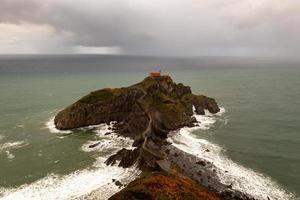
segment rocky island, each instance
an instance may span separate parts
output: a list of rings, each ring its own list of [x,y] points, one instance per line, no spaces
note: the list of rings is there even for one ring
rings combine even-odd
[[[128,137],[135,141],[132,149],[121,149],[105,161],[107,165],[118,165],[125,168],[136,164],[144,172],[139,178],[130,183],[122,190],[110,198],[114,200],[143,199],[193,199],[197,200],[206,199],[210,200],[221,199],[255,199],[234,189],[229,185],[224,185],[218,179],[213,163],[211,163],[184,152],[171,145],[167,140],[168,136],[172,131],[177,130],[183,127],[194,127],[197,120],[193,117],[194,113],[204,115],[206,109],[211,113],[218,113],[220,110],[215,99],[202,95],[196,95],[191,92],[191,88],[180,83],[176,84],[169,76],[165,76],[153,77],[149,76],[142,81],[134,85],[128,87],[111,89],[107,88],[92,92],[73,104],[63,110],[57,114],[54,121],[56,128],[62,130],[73,129],[86,126],[104,123],[116,122],[113,127],[114,131],[121,136]]]

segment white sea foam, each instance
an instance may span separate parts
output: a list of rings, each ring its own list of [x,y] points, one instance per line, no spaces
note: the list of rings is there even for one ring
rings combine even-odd
[[[82,150],[86,152],[94,151],[109,152],[111,153],[122,148],[132,149],[133,140],[129,138],[127,138],[120,136],[114,132],[111,131],[114,122],[111,122],[110,125],[105,124],[101,124],[96,126],[92,126],[84,127],[84,129],[91,129],[96,133],[99,138],[99,140],[89,141],[82,145]],[[92,144],[97,144],[94,148],[90,148],[90,145],[94,145]]]
[[[14,199],[23,200],[54,200],[58,199],[62,200],[67,199],[84,199],[86,195],[94,191],[94,194],[99,193],[102,195],[97,195],[97,199],[101,200],[105,200],[107,199],[122,188],[117,187],[112,181],[112,179],[119,180],[121,183],[126,184],[135,179],[141,172],[134,167],[124,169],[120,167],[115,166],[111,166],[107,167],[104,163],[104,158],[99,158],[91,169],[79,170],[72,173],[64,176],[60,176],[55,174],[51,174],[46,177],[35,182],[31,184],[26,185],[13,189],[2,189],[2,195],[1,200],[16,200]]]
[[[205,115],[197,115],[195,112],[195,108],[193,107],[194,114],[193,117],[195,117],[197,121],[198,122],[194,124],[197,126],[190,128],[186,129],[191,131],[199,129],[206,130],[210,129],[215,123],[217,120],[221,120],[220,116],[221,116],[227,111],[223,108],[220,108],[220,111],[218,113],[214,114],[211,113],[207,110],[203,110],[205,111]]]
[[[20,148],[26,145],[25,141],[15,141],[13,142],[9,142],[2,144],[0,144],[0,153],[3,151],[7,150],[12,149]]]
[[[55,117],[53,117],[49,119],[50,120],[46,122],[46,126],[49,130],[51,133],[64,134],[68,134],[73,132],[70,130],[60,130],[55,127],[54,120]]]
[[[2,200],[17,199],[72,199],[84,199],[88,196],[90,199],[92,194],[99,199],[107,199],[116,192],[120,190],[111,180],[116,179],[126,184],[135,179],[141,172],[134,167],[125,169],[115,166],[106,166],[104,162],[108,156],[98,158],[92,169],[79,170],[68,175],[62,176],[52,174],[31,184],[22,186],[15,189],[4,190]],[[212,114],[205,110],[205,115],[194,115],[198,122],[197,127],[189,128],[186,127],[179,130],[178,134],[171,134],[170,140],[174,146],[184,151],[195,155],[201,158],[211,162],[217,167],[220,181],[227,185],[232,184],[232,187],[261,199],[267,199],[267,196],[275,200],[282,200],[293,199],[294,196],[285,191],[275,182],[269,178],[261,174],[237,164],[223,155],[224,149],[203,139],[196,138],[192,133],[196,129],[206,130],[212,127],[217,120],[226,112],[222,107],[220,112],[216,114]],[[94,151],[108,152],[110,154],[123,147],[127,148],[131,148],[133,141],[126,138],[120,137],[115,133],[111,132],[110,127],[113,125],[100,124],[100,125],[81,128],[83,130],[94,130],[97,134],[100,140],[88,141],[82,146],[82,150],[87,152]],[[72,132],[70,131],[61,131],[56,129],[54,123],[54,118],[50,118],[52,119],[46,123],[51,133],[59,133],[64,134]],[[93,148],[88,147],[99,142],[99,145]],[[223,124],[227,124],[228,120],[226,118]],[[111,134],[106,135],[107,131]],[[209,149],[209,152],[204,150]]]
[[[181,129],[175,134],[169,134],[173,136],[168,140],[176,147],[186,152],[213,163],[216,167],[218,172],[218,176],[221,182],[227,185],[231,184],[233,188],[249,194],[259,199],[267,199],[268,196],[273,200],[281,200],[296,199],[293,195],[281,188],[276,182],[260,173],[254,171],[238,164],[226,157],[223,153],[225,150],[219,146],[211,143],[207,140],[196,138],[192,132],[197,128],[205,130],[211,127],[213,124],[212,122],[217,120],[217,117],[221,116],[221,114],[215,115],[208,113],[204,116],[196,116],[197,120],[200,122],[199,127],[189,128],[186,127]],[[225,111],[223,109],[223,114]],[[205,151],[208,149],[210,151]],[[227,123],[226,121],[223,123]]]
[[[96,151],[107,152],[104,156],[98,157],[91,168],[76,171],[68,175],[61,176],[56,174],[51,174],[33,183],[23,185],[17,188],[11,189],[0,188],[0,196],[1,200],[13,200],[17,199],[24,200],[31,199],[29,200],[79,199],[93,198],[93,196],[100,200],[105,200],[123,188],[115,185],[112,180],[113,179],[119,180],[123,184],[127,184],[139,176],[141,172],[134,166],[125,169],[121,167],[113,166],[107,166],[104,162],[108,157],[121,148],[131,148],[133,140],[119,136],[115,133],[110,133],[109,135],[105,135],[105,133],[109,132],[114,122],[109,125],[105,124],[80,128],[82,130],[93,130],[98,136],[100,141],[89,141],[82,146],[82,150],[88,152],[98,150]],[[53,117],[47,124],[47,126],[52,132],[65,134],[66,132],[62,132],[54,128]],[[102,142],[93,149],[88,146],[97,142]]]
[[[7,158],[7,159],[11,160],[15,158],[15,156],[9,151],[5,151]]]

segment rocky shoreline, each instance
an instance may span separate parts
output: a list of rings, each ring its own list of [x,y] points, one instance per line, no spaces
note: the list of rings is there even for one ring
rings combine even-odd
[[[218,197],[223,200],[237,200],[241,199],[246,200],[255,200],[255,198],[241,192],[233,189],[231,185],[226,185],[221,182],[217,174],[218,172],[216,166],[212,163],[204,159],[201,159],[191,154],[185,152],[171,145],[167,145],[169,146],[164,147],[165,151],[168,152],[168,156],[167,160],[175,164],[181,169],[181,173],[185,176],[190,177],[198,183],[203,186],[216,193]]]
[[[202,160],[171,145],[167,139],[170,133],[184,127],[194,127],[197,121],[193,116],[193,107],[198,115],[204,115],[206,110],[212,113],[216,113],[220,111],[219,107],[214,99],[201,95],[196,95],[192,94],[190,87],[174,83],[172,79],[168,76],[155,77],[147,77],[141,82],[126,88],[108,89],[99,90],[91,93],[57,114],[55,121],[56,128],[64,130],[103,123],[117,122],[113,127],[113,131],[123,136],[128,137],[134,140],[133,149],[121,149],[115,154],[109,157],[105,163],[108,165],[117,165],[125,168],[130,167],[136,164],[143,172],[141,177],[131,183],[121,191],[109,199],[187,199],[221,199],[254,200],[254,198],[235,190],[229,185],[225,185],[221,183],[217,175],[217,171],[212,163]],[[97,199],[94,194],[91,198],[87,197],[84,199]],[[117,179],[114,183],[123,186]]]

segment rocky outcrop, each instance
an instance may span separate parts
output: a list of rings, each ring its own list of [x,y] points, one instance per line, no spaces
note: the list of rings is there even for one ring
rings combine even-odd
[[[169,144],[166,139],[170,131],[178,129],[186,126],[193,127],[196,121],[193,115],[193,107],[197,114],[205,115],[205,108],[212,113],[216,113],[220,110],[215,100],[205,96],[192,94],[190,87],[174,83],[172,79],[168,76],[155,77],[157,78],[148,77],[139,83],[125,88],[108,89],[104,89],[92,92],[70,106],[58,113],[54,121],[57,128],[63,130],[104,123],[116,122],[113,128],[115,132],[123,136],[132,138],[134,141],[134,149],[122,149],[110,157],[106,161],[106,165],[113,165],[117,164],[123,167],[130,167],[137,162],[139,168],[146,172],[160,171],[167,174],[163,174],[150,176],[140,180],[146,186],[152,185],[154,187],[141,191],[137,190],[132,182],[126,191],[111,198],[112,199],[154,199],[157,194],[164,196],[166,191],[168,199],[220,199],[209,191],[204,189],[191,180],[183,177],[177,173],[170,176],[171,165],[177,163],[170,163],[168,156],[163,149]],[[162,183],[157,183],[160,179]]]
[[[107,159],[105,163],[108,165],[115,165],[116,163],[116,161],[120,161],[119,165],[125,168],[127,168],[131,166],[135,163],[136,163],[137,159],[138,159],[139,153],[138,149],[130,150],[123,148],[115,154],[113,155],[108,159]]]
[[[193,121],[192,117],[193,113],[192,107],[195,106],[197,114],[204,114],[204,108],[213,113],[219,112],[219,107],[214,99],[201,95],[193,95],[191,91],[190,87],[174,83],[169,76],[156,77],[158,78],[147,77],[141,82],[126,88],[104,89],[92,92],[75,103],[58,113],[55,119],[55,127],[62,130],[70,129],[114,121],[118,122],[117,128],[120,134],[128,134],[132,136],[136,136],[144,130],[149,119],[146,114],[151,112],[155,119],[154,123],[159,123],[168,130],[174,130],[187,125],[191,126]]]
[[[164,159],[165,155],[160,150],[162,146],[166,144],[166,140],[169,131],[178,129],[185,126],[194,126],[193,106],[198,114],[204,114],[206,109],[213,113],[219,112],[219,107],[214,99],[201,95],[196,95],[192,94],[190,87],[174,83],[172,79],[168,76],[155,77],[157,78],[148,77],[139,83],[125,88],[105,89],[92,92],[70,106],[58,113],[55,119],[55,124],[57,128],[62,130],[103,123],[108,123],[112,121],[116,121],[114,128],[117,133],[131,138],[135,140],[134,145],[137,149],[133,151],[129,150],[121,150],[107,160],[106,164],[113,164],[119,162],[120,166],[127,167],[137,161],[142,169],[149,168],[156,169],[157,165],[156,161]]]
[[[216,102],[215,99],[203,96],[203,95],[197,95],[193,96],[193,100],[192,101],[195,108],[195,112],[200,115],[204,115],[205,113],[204,109],[206,109],[210,112],[212,113],[216,113],[220,111],[219,107],[218,107]]]
[[[116,121],[120,122],[125,121],[128,115],[134,115],[134,112],[139,112],[134,109],[137,99],[143,95],[142,91],[132,88],[125,89],[124,87],[119,89],[104,89],[92,92],[78,101],[57,114],[54,121],[56,128],[63,130],[68,129],[72,129],[90,125],[94,125],[102,123],[108,123],[111,121]]]

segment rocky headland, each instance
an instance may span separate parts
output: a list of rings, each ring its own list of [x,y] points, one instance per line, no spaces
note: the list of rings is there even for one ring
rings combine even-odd
[[[170,144],[167,140],[168,136],[172,131],[177,130],[183,127],[190,127],[195,126],[196,119],[193,116],[195,112],[200,115],[204,115],[206,110],[212,113],[218,113],[220,110],[215,99],[201,95],[196,95],[192,93],[190,87],[174,83],[170,76],[151,77],[149,76],[139,83],[128,87],[111,89],[107,88],[92,92],[73,104],[63,110],[57,114],[54,121],[56,128],[62,130],[73,129],[86,126],[104,123],[116,122],[113,127],[113,131],[120,135],[134,139],[133,149],[121,149],[115,154],[109,157],[106,161],[106,165],[118,165],[125,168],[136,164],[143,172],[142,176],[129,184],[122,190],[109,199],[133,199],[189,199],[202,200],[206,199],[210,200],[221,199],[229,200],[234,199],[246,200],[254,198],[233,189],[229,185],[225,185],[220,182],[218,178],[213,164],[198,158],[193,155],[183,152]]]

